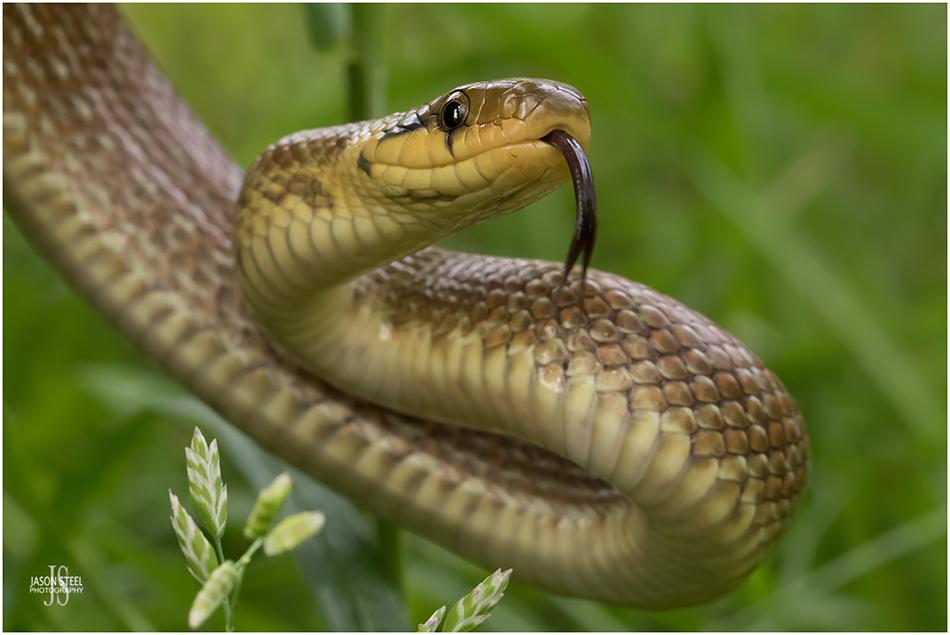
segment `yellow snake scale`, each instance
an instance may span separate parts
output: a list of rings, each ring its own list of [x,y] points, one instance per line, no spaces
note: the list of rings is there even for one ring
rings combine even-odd
[[[406,113],[368,122],[298,133],[275,144],[253,165],[247,179],[181,101],[113,6],[4,5],[4,180],[7,209],[26,234],[81,292],[179,381],[266,448],[377,513],[486,566],[514,567],[515,575],[558,593],[652,608],[684,606],[710,600],[736,587],[767,556],[787,524],[807,479],[810,450],[802,416],[779,380],[743,345],[701,315],[640,284],[592,269],[582,290],[576,273],[562,286],[562,265],[452,253],[425,246],[455,230],[521,206],[554,188],[567,174],[563,156],[540,137],[560,127],[586,145],[590,135],[586,102],[570,87],[530,79],[474,84]],[[445,112],[452,94],[467,103],[461,114]],[[442,128],[453,115],[468,117],[452,135]]]

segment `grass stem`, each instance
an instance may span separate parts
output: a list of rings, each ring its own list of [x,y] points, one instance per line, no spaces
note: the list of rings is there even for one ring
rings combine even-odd
[[[350,6],[351,14],[351,38],[350,55],[347,68],[348,113],[352,121],[359,121],[382,115],[385,108],[385,70],[382,63],[383,35],[383,6],[368,4],[355,4]]]
[[[233,612],[230,598],[225,598],[222,605],[222,609],[224,613],[226,625],[226,632],[232,632],[235,630],[233,620]],[[214,545],[219,564],[220,563],[224,563],[225,560],[220,536],[216,535],[214,537]],[[231,597],[236,599],[236,592]]]
[[[383,65],[384,31],[383,27],[385,6],[370,4],[350,4],[351,18],[350,57],[347,66],[348,115],[351,121],[358,121],[382,115],[385,108],[385,70]],[[377,540],[383,571],[402,596],[401,538],[398,527],[383,519],[378,519],[376,526]]]

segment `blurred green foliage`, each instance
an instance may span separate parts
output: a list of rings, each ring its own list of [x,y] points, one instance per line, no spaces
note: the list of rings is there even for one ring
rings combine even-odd
[[[644,282],[699,309],[745,341],[783,378],[805,414],[813,440],[814,466],[810,488],[780,549],[740,590],[708,606],[657,614],[549,596],[515,579],[486,629],[910,629],[946,630],[947,216],[946,6],[938,5],[759,6],[401,5],[385,9],[387,102],[393,110],[414,106],[462,82],[508,76],[547,76],[577,86],[591,100],[594,122],[591,156],[600,202],[601,233],[592,265]],[[235,516],[247,515],[257,488],[284,468],[186,396],[72,292],[4,218],[4,626],[8,629],[181,629],[197,584],[186,574],[167,516],[167,488],[183,488],[183,447],[197,421],[219,438]],[[183,96],[243,166],[281,134],[346,121],[345,51],[311,47],[305,11],[295,6],[134,6],[127,13]],[[399,628],[422,621],[437,607],[467,592],[486,572],[416,537],[408,537],[404,561],[408,616],[377,569],[371,527],[349,504],[311,481],[299,508],[323,508],[328,528],[308,557],[263,559],[242,593],[242,629]],[[570,189],[564,188],[528,210],[453,237],[450,246],[473,251],[561,260],[574,217]],[[29,575],[40,575],[50,563],[64,563],[84,578],[87,591],[64,607],[47,608],[27,592]],[[238,528],[225,535],[226,551],[244,548]]]

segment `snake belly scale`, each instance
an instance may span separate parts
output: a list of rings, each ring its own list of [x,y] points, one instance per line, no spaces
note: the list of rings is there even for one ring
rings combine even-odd
[[[370,509],[487,566],[514,567],[515,575],[560,593],[651,608],[685,606],[713,599],[735,587],[768,555],[786,526],[807,479],[810,447],[801,414],[781,383],[745,346],[701,315],[642,285],[594,269],[565,281],[559,264],[455,253],[428,246],[452,232],[521,207],[554,189],[568,174],[563,155],[543,137],[559,129],[586,147],[591,133],[586,101],[571,87],[539,80],[508,80],[465,85],[416,109],[377,120],[296,133],[272,145],[243,175],[179,98],[113,6],[4,5],[4,189],[7,210],[33,242],[92,303],[184,385],[263,446]]]

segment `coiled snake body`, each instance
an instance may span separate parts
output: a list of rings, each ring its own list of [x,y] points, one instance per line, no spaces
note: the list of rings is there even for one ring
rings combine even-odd
[[[765,558],[788,521],[806,481],[810,446],[800,413],[779,380],[743,345],[701,315],[646,287],[596,270],[562,284],[561,265],[454,253],[425,247],[452,231],[518,208],[552,190],[567,174],[563,155],[543,138],[557,129],[586,145],[590,132],[586,102],[570,87],[529,79],[466,85],[418,109],[383,119],[299,133],[274,144],[254,163],[246,178],[181,102],[113,7],[4,6],[4,179],[7,208],[27,234],[81,291],[182,383],[267,448],[376,512],[486,565],[513,567],[517,575],[560,593],[655,608],[691,605],[733,589]]]

